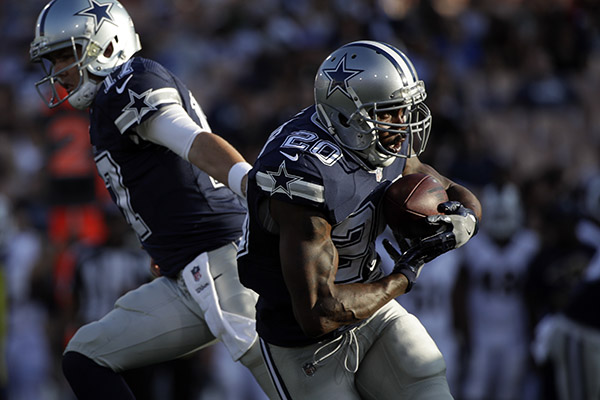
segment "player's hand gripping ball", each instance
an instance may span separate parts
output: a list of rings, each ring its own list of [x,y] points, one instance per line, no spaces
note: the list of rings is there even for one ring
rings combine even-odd
[[[395,234],[408,239],[422,238],[435,234],[438,227],[433,226],[427,222],[427,216],[442,214],[437,210],[440,204],[448,201],[447,193],[441,183],[431,175],[417,173],[403,176],[391,184],[386,190],[383,201],[383,211],[385,220]]]

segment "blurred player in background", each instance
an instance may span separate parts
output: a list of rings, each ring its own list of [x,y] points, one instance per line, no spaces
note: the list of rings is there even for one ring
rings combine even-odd
[[[380,42],[358,41],[341,47],[328,56],[319,69],[315,81],[315,104],[303,110],[272,133],[249,174],[248,197],[249,216],[238,257],[241,282],[260,294],[257,306],[257,328],[263,352],[281,398],[340,399],[385,399],[450,398],[443,357],[419,321],[404,310],[394,298],[409,291],[424,263],[449,250],[463,245],[475,234],[481,211],[479,201],[470,191],[442,176],[432,167],[421,163],[417,156],[424,152],[431,126],[431,115],[425,103],[425,88],[410,60],[396,48]],[[433,216],[429,221],[439,232],[426,240],[418,241],[401,256],[389,244],[395,263],[392,274],[384,276],[375,247],[375,240],[385,227],[379,205],[388,185],[399,176],[417,172],[432,174],[444,185],[451,200],[442,206],[448,215]]]
[[[45,400],[51,398],[48,393],[52,383],[53,366],[47,326],[50,317],[49,306],[51,296],[42,283],[47,276],[44,262],[49,254],[39,231],[35,227],[29,215],[27,202],[20,200],[11,204],[0,195],[0,256],[2,272],[6,281],[7,301],[10,312],[7,322],[6,360],[8,371],[7,399],[16,400],[38,399]]]
[[[113,199],[149,254],[160,268],[161,277],[121,297],[106,316],[79,329],[66,348],[63,359],[63,370],[76,395],[82,399],[132,399],[133,394],[119,373],[130,369],[181,357],[219,340],[225,344],[232,358],[249,367],[263,388],[269,393],[271,385],[258,348],[254,322],[256,294],[240,285],[235,257],[245,211],[243,202],[245,173],[251,168],[228,142],[212,133],[202,110],[184,84],[158,63],[133,55],[142,48],[130,16],[121,4],[114,0],[56,0],[47,4],[39,15],[30,52],[31,60],[43,64],[46,76],[35,85],[50,109],[66,101],[79,110],[89,108],[91,142],[97,168]],[[69,93],[63,97],[59,95],[61,87]]]
[[[466,318],[468,326],[468,362],[462,397],[468,400],[509,400],[525,398],[525,386],[530,364],[529,349],[530,342],[528,314],[524,290],[524,284],[530,264],[540,249],[540,242],[536,233],[525,225],[523,205],[519,188],[511,181],[487,184],[482,190],[481,199],[486,212],[486,220],[479,235],[471,241],[470,245],[462,249],[465,264],[463,278],[466,292]]]
[[[536,336],[534,344],[534,356],[540,365],[548,364],[551,369],[551,378],[549,379],[558,400],[584,400],[600,398],[600,382],[597,378],[600,374],[600,314],[596,308],[600,301],[600,177],[597,176],[584,183],[579,210],[583,215],[575,228],[575,235],[579,242],[589,249],[588,263],[562,306],[557,312],[546,315],[539,323],[536,329]]]

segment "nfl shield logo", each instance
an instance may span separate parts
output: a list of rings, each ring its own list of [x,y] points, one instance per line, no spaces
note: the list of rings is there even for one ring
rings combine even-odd
[[[316,372],[317,368],[314,364],[315,363],[307,363],[302,366],[302,367],[304,374],[308,377],[309,377],[313,376]]]
[[[199,266],[194,266],[191,271],[195,281],[199,281],[202,275],[201,275]]]

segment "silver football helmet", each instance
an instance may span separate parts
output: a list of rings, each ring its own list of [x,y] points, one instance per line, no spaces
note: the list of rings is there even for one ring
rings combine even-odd
[[[37,91],[50,108],[56,107],[68,99],[70,104],[77,109],[84,109],[90,105],[96,94],[101,79],[132,57],[132,55],[141,49],[140,41],[128,12],[117,0],[53,0],[45,6],[38,17],[35,32],[35,37],[31,44],[30,55],[32,61],[42,63],[46,76],[36,84]],[[78,69],[80,78],[77,87],[61,98],[59,87],[60,82],[59,75],[74,67]],[[74,53],[74,62],[57,72],[48,58],[49,53],[69,47]],[[92,74],[97,79],[92,79]]]
[[[429,109],[424,103],[426,93],[423,81],[419,79],[415,68],[406,55],[396,48],[384,43],[372,41],[358,41],[344,45],[329,55],[321,65],[316,75],[314,91],[317,114],[320,121],[340,143],[357,154],[368,163],[367,167],[384,167],[389,165],[398,157],[408,158],[420,155],[425,149],[431,128],[431,114]],[[394,152],[384,147],[379,140],[379,132],[401,133],[410,146],[406,152]],[[404,121],[400,123],[385,123],[377,120],[377,113],[388,111],[396,111],[403,109]]]
[[[522,200],[520,191],[517,185],[511,182],[500,185],[492,184],[488,184],[483,187],[481,197],[481,201],[483,206],[486,211],[485,223],[482,228],[494,239],[500,241],[508,240],[512,236],[520,229],[524,226],[525,218],[525,209]]]

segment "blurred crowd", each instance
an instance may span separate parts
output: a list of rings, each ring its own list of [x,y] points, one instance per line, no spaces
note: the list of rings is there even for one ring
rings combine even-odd
[[[422,159],[447,176],[470,187],[483,199],[482,239],[461,249],[454,260],[443,256],[438,262],[447,265],[441,283],[464,295],[450,303],[455,337],[441,334],[437,342],[453,341],[448,369],[456,399],[548,400],[556,395],[544,363],[534,356],[536,325],[547,315],[560,312],[568,301],[569,291],[584,275],[593,254],[577,232],[582,220],[600,223],[600,100],[600,5],[591,0],[137,0],[122,0],[134,21],[143,46],[139,55],[157,60],[182,78],[203,108],[214,131],[229,139],[252,163],[272,129],[312,102],[314,74],[324,57],[343,43],[361,39],[382,40],[406,51],[426,85],[433,121],[432,138]],[[66,106],[47,112],[33,85],[42,76],[38,66],[29,64],[29,45],[43,0],[0,1],[0,142],[0,400],[59,400],[72,398],[60,371],[59,356],[66,341],[77,327],[106,313],[120,294],[151,279],[148,259],[110,202],[94,168],[87,132],[87,116]],[[228,362],[217,347],[185,360],[130,374],[160,399],[260,399],[247,375]],[[498,376],[498,369],[510,368],[517,391],[509,394],[499,390],[506,383],[489,381],[475,372]],[[419,293],[429,291],[424,281],[418,290],[407,296],[407,310],[419,313]],[[496,335],[479,335],[476,326],[491,326]],[[488,346],[490,352],[476,358],[476,345]],[[519,237],[517,250],[509,245],[524,229],[528,232]],[[517,254],[506,257],[508,247]],[[502,366],[501,356],[511,359]]]

